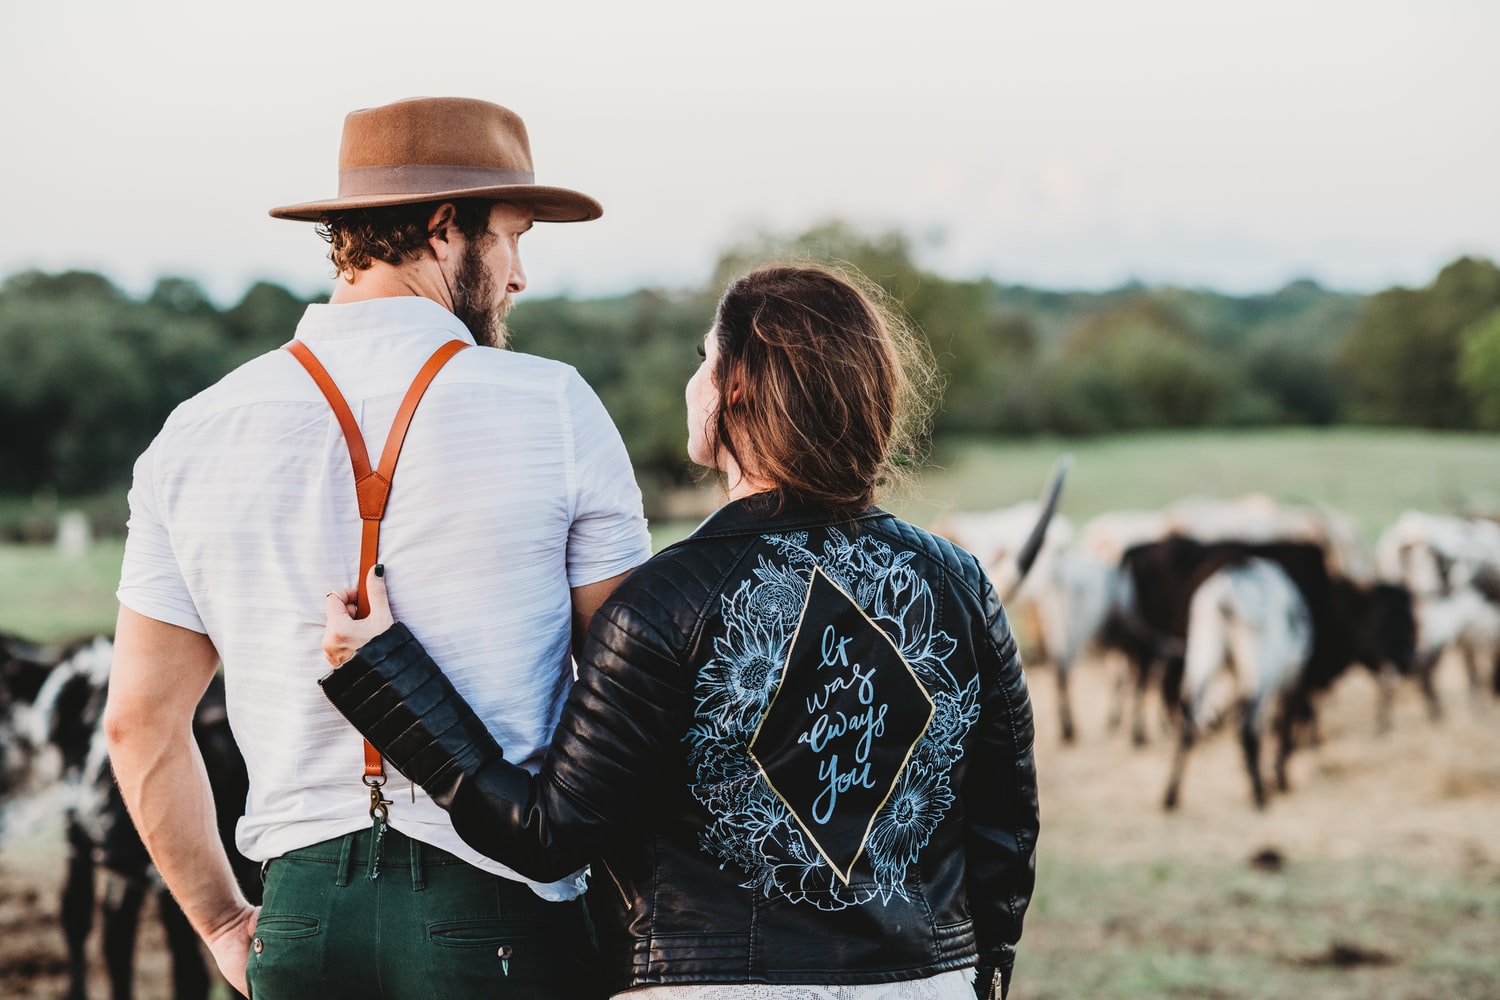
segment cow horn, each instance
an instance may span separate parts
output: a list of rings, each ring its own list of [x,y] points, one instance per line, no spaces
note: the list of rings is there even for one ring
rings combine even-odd
[[[1038,557],[1050,522],[1056,510],[1065,480],[1074,460],[1072,454],[1064,453],[1057,461],[1042,499],[1042,506],[1037,521],[1017,555],[1017,576],[1004,595],[1003,602],[1007,602],[1013,597]]]

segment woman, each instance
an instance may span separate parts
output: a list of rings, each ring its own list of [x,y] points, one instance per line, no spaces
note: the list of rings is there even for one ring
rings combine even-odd
[[[551,749],[536,776],[513,764],[403,625],[392,623],[381,580],[371,575],[371,616],[351,621],[345,592],[330,597],[326,653],[339,668],[322,681],[331,700],[399,769],[445,807],[468,844],[532,877],[545,879],[592,862],[591,904],[609,988],[635,997],[1003,997],[1032,888],[1038,823],[1030,704],[1013,637],[995,592],[974,556],[871,505],[876,488],[899,469],[903,414],[931,380],[913,340],[847,278],[818,266],[768,266],[733,282],[723,297],[686,391],[690,458],[721,472],[729,501],[689,536],[634,572],[595,616]]]

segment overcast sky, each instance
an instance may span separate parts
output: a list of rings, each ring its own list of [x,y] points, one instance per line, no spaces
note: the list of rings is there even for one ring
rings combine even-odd
[[[590,294],[701,284],[722,248],[759,229],[793,233],[829,217],[908,233],[923,265],[949,276],[1096,289],[1136,278],[1252,293],[1305,275],[1351,291],[1427,283],[1444,263],[1465,252],[1500,258],[1500,4],[1487,0],[1057,0],[1042,3],[861,0],[451,2],[264,0],[236,5],[161,0],[32,2],[8,10],[0,54],[6,192],[0,274],[33,267],[98,269],[136,293],[164,274],[194,277],[225,305],[260,277],[309,293],[327,289],[329,268],[311,225],[269,219],[268,207],[333,196],[341,120],[348,111],[411,96],[452,94],[490,99],[520,112],[530,132],[539,183],[579,188],[605,204],[601,221],[540,227],[523,242],[533,295]]]

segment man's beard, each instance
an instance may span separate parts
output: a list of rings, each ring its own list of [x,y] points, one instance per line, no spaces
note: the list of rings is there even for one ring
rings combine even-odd
[[[466,326],[480,346],[503,348],[507,346],[508,334],[505,319],[513,303],[512,297],[508,293],[500,297],[496,296],[493,275],[483,263],[483,252],[477,240],[468,244],[456,274],[456,286],[452,294],[454,315]]]

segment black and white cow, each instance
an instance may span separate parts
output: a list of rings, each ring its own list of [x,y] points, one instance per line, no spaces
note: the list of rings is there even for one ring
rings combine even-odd
[[[133,994],[134,954],[141,909],[148,895],[155,895],[171,957],[175,1000],[201,1000],[208,996],[212,979],[196,934],[158,877],[128,815],[110,769],[101,722],[113,649],[110,640],[98,637],[60,651],[56,662],[34,664],[40,671],[17,668],[18,677],[43,678],[26,701],[18,694],[12,716],[21,753],[32,758],[20,771],[34,783],[46,766],[36,759],[44,749],[55,755],[64,796],[68,860],[60,916],[69,953],[69,1000],[86,997],[87,944],[97,905],[103,917],[102,944],[113,1000],[128,1000]],[[245,766],[228,726],[222,680],[216,676],[197,708],[193,728],[214,792],[220,834],[242,887],[250,898],[259,900],[259,870],[233,848],[233,832],[249,789]],[[100,871],[105,889],[101,901],[97,894]]]
[[[1208,576],[1194,591],[1190,603],[1181,704],[1181,733],[1163,805],[1175,809],[1189,753],[1200,733],[1210,730],[1230,711],[1237,711],[1240,741],[1256,807],[1264,807],[1266,800],[1260,769],[1260,745],[1274,718],[1280,741],[1276,762],[1277,786],[1286,789],[1285,763],[1291,751],[1293,726],[1305,714],[1304,670],[1313,653],[1314,631],[1312,616],[1297,585],[1277,563],[1255,556],[1228,564]]]
[[[1304,542],[1244,543],[1203,543],[1176,536],[1131,548],[1122,559],[1126,592],[1106,631],[1107,640],[1129,656],[1137,675],[1137,699],[1143,696],[1150,677],[1160,678],[1164,702],[1170,712],[1178,713],[1182,704],[1182,681],[1193,593],[1204,580],[1225,567],[1255,556],[1275,563],[1298,588],[1313,624],[1313,642],[1301,683],[1309,693],[1323,690],[1352,663],[1362,663],[1382,678],[1381,716],[1387,715],[1394,674],[1411,674],[1415,651],[1415,627],[1410,594],[1405,588],[1386,584],[1364,585],[1330,574],[1322,546]]]

